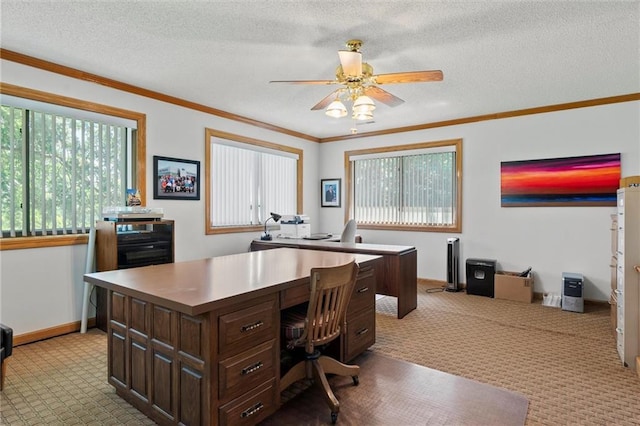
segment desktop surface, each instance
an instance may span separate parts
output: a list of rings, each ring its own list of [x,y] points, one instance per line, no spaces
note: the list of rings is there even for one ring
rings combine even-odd
[[[355,258],[357,263],[372,260],[373,256],[367,256],[344,253],[332,253],[324,251],[302,251],[289,248],[282,248],[274,251],[253,252],[137,268],[101,272],[86,274],[85,278],[88,282],[112,290],[146,295],[149,300],[191,315],[196,315],[207,311],[228,299],[246,294],[270,291],[269,287],[295,282],[308,277],[311,268],[343,265]]]
[[[328,251],[345,252],[369,254],[379,255],[384,254],[393,254],[398,255],[407,252],[416,250],[415,246],[387,245],[388,244],[355,243],[339,242],[340,236],[335,236],[329,239],[319,240],[284,238],[280,238],[276,237],[268,241],[257,239],[252,240],[252,248],[258,248],[262,247],[266,248],[285,247],[309,249]]]

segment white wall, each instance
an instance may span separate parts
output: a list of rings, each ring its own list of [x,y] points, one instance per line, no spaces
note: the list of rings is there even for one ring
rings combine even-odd
[[[204,167],[204,129],[208,127],[272,142],[294,146],[304,150],[304,213],[312,217],[312,232],[341,231],[344,221],[344,208],[319,208],[319,179],[344,177],[343,152],[350,149],[456,138],[463,138],[464,204],[461,240],[462,258],[475,257],[496,258],[504,269],[519,270],[531,265],[537,274],[536,291],[559,291],[559,278],[562,271],[583,272],[588,280],[586,298],[607,300],[609,284],[609,215],[615,208],[499,208],[499,161],[618,152],[623,153],[623,175],[640,175],[640,103],[636,102],[487,122],[401,134],[341,142],[318,144],[85,82],[42,71],[2,60],[2,82],[131,110],[147,114],[147,205],[164,209],[165,217],[176,220],[176,261],[248,251],[249,242],[259,233],[204,235],[204,193],[199,201],[153,200],[152,155],[160,155],[201,161],[202,172]],[[0,322],[11,325],[16,336],[80,320],[86,246],[63,247],[0,251]],[[361,230],[366,242],[413,245],[418,249],[418,277],[445,280],[446,240],[451,234]]]
[[[204,174],[205,128],[211,128],[303,149],[304,164],[303,211],[312,217],[318,217],[319,201],[318,166],[319,144],[217,117],[89,83],[2,60],[2,82],[143,113],[147,114],[147,206],[163,208],[165,218],[174,219],[176,228],[175,259],[181,261],[248,251],[251,239],[259,237],[259,233],[205,235],[205,195],[201,189],[201,201],[153,200],[153,154],[201,161],[201,173]],[[83,284],[82,278],[86,257],[86,245],[77,246],[0,251],[0,322],[10,325],[18,335],[81,320]]]
[[[40,330],[80,320],[83,294],[82,275],[85,269],[86,245],[71,246],[24,250],[12,250],[0,252],[1,276],[0,286],[1,322],[13,328],[14,336],[27,332]]]
[[[594,300],[608,300],[610,291],[610,214],[615,213],[615,207],[522,207],[500,208],[500,161],[563,157],[611,153],[622,153],[622,176],[640,175],[640,101],[483,122],[407,133],[322,144],[321,153],[321,178],[344,177],[343,162],[344,150],[463,138],[463,225],[461,234],[358,230],[366,242],[417,246],[418,254],[418,277],[446,280],[446,239],[453,236],[460,237],[462,262],[469,258],[488,258],[497,260],[499,269],[517,271],[533,266],[536,292],[561,292],[561,272],[577,272],[585,275],[585,297]],[[321,212],[322,226],[328,229],[340,229],[344,220],[344,210],[323,208]],[[464,263],[460,271],[464,277]]]

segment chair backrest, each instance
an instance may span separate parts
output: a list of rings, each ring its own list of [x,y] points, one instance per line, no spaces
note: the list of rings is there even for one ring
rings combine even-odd
[[[355,219],[350,219],[345,225],[341,235],[340,242],[355,243],[356,229],[357,225]]]
[[[305,336],[301,337],[306,339],[305,350],[312,354],[314,346],[322,345],[331,341],[340,335],[341,328],[356,280],[359,268],[353,259],[351,262],[345,265],[334,267],[312,268],[311,273],[311,291],[304,332]]]

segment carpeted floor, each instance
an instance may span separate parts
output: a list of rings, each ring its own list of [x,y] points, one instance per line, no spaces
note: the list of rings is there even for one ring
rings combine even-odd
[[[115,394],[114,388],[107,383],[107,334],[97,329],[90,329],[87,334],[74,333],[14,348],[12,356],[8,359],[7,372],[4,389],[0,394],[0,425],[53,425],[57,426],[86,425],[100,426],[105,425],[154,425],[155,423]]]
[[[623,367],[619,360],[610,320],[610,311],[607,305],[588,305],[583,313],[566,312],[560,309],[542,306],[540,301],[530,304],[448,292],[429,293],[420,285],[418,292],[418,308],[400,321],[395,320],[396,299],[387,297],[377,301],[377,340],[373,350],[386,355],[521,393],[529,399],[527,425],[640,425],[640,380],[632,369]]]
[[[580,314],[542,306],[538,303],[527,304],[447,292],[428,293],[423,285],[418,288],[418,308],[401,320],[396,320],[396,299],[387,296],[377,301],[377,343],[370,349],[374,353],[417,364],[519,393],[529,400],[526,425],[640,425],[640,381],[634,371],[621,365],[617,355],[607,306],[589,306],[586,313]],[[0,395],[0,425],[144,425],[152,422],[117,396],[106,380],[106,334],[94,329],[85,335],[76,333],[16,348],[8,362],[5,389]]]

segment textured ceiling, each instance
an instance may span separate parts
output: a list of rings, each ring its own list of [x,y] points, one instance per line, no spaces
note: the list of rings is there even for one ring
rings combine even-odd
[[[407,101],[395,109],[378,103],[373,123],[358,126],[360,133],[541,106],[640,92],[640,1],[509,1],[505,2],[393,1],[40,1],[1,0],[1,43],[3,48],[53,62],[320,138],[349,134],[354,122],[347,118],[333,119],[309,109],[337,87],[269,84],[269,80],[332,79],[339,61],[337,53],[349,38],[363,39],[363,60],[374,67],[375,74],[438,69],[444,72],[443,82],[384,85],[384,89]]]

